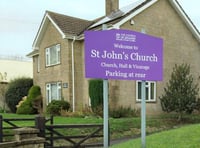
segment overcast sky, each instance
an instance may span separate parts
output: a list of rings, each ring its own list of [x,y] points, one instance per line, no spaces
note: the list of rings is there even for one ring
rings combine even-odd
[[[92,20],[100,16],[103,16],[105,12],[104,5],[105,0],[0,0],[0,39],[1,43],[0,48],[0,55],[24,56],[32,51],[32,44],[36,35],[41,22],[43,17],[46,10],[48,10],[68,15],[85,19]],[[199,8],[200,4],[200,0],[179,0],[182,6],[185,10],[199,30],[200,30],[200,10]],[[121,8],[122,7],[127,5],[137,0],[119,0]]]

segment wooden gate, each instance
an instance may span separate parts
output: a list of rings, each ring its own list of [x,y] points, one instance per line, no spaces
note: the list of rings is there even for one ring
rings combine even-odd
[[[103,146],[103,124],[73,124],[57,125],[53,124],[49,125],[41,124],[44,123],[44,118],[42,117],[38,117],[36,120],[36,129],[37,127],[40,131],[40,136],[46,138],[46,141],[45,148],[58,148],[69,147],[73,148],[86,147],[98,147]],[[71,135],[68,134],[68,131],[70,131]],[[72,133],[73,130],[75,134],[72,135],[73,131]]]
[[[53,120],[53,116],[49,117],[51,118],[46,118],[42,116],[38,116],[34,118],[11,118],[7,119],[3,118],[0,114],[0,142],[4,142],[5,137],[8,137],[13,136],[13,133],[6,133],[5,130],[9,130],[12,131],[12,129],[20,128],[20,126],[15,122],[32,122],[32,126],[28,126],[31,127],[38,128],[40,132],[39,132],[38,136],[43,137],[46,139],[45,146],[45,148],[65,148],[70,147],[70,148],[91,147],[102,147],[103,145],[103,124],[75,124],[55,125]],[[10,126],[3,127],[3,122],[9,125]]]

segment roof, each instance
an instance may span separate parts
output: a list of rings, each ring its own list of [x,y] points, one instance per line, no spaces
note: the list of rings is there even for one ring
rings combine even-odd
[[[132,18],[160,0],[138,0],[133,3],[114,12],[107,16],[102,17],[93,21],[86,20],[69,16],[48,11],[47,10],[43,19],[40,27],[33,44],[33,49],[37,49],[42,37],[49,22],[51,22],[60,33],[61,34],[63,38],[69,38],[73,39],[75,37],[81,36],[85,30],[90,30],[100,29],[98,28],[104,24],[108,24],[113,25],[109,28],[120,28],[121,25],[128,21]],[[200,42],[200,34],[198,30],[184,11],[182,7],[180,5],[177,0],[169,0],[171,4],[180,16],[192,33],[199,42]]]
[[[95,23],[91,26],[89,27],[91,28],[101,25],[108,22],[112,21],[116,19],[124,16],[128,14],[129,12],[130,14],[130,11],[136,8],[140,5],[144,3],[146,0],[138,0],[133,3],[127,6],[121,8],[117,11],[113,12],[107,16],[104,17],[97,22]]]
[[[42,21],[39,29],[32,46],[33,46],[33,50],[38,49],[38,45],[40,44],[41,38],[42,38],[47,26],[48,26],[48,23],[51,22],[62,36],[64,38],[73,38],[73,36],[78,36],[92,24],[95,22],[87,20],[86,20],[69,16],[49,11],[46,11],[46,12]]]
[[[103,24],[108,24],[109,27],[110,25],[110,29],[114,28],[118,28],[119,29],[121,25],[128,21],[137,15],[142,12],[149,7],[159,1],[160,0],[138,0],[133,3],[125,7],[121,8],[117,11],[114,12],[109,15],[104,17],[92,25],[91,24],[90,29],[97,28],[97,27],[102,25]],[[188,16],[177,0],[169,0],[169,1],[175,10],[184,22],[191,32],[200,43],[200,33],[199,31]]]
[[[32,57],[38,55],[39,55],[39,51],[40,50],[36,49],[26,55],[28,57]]]
[[[61,30],[65,35],[69,34],[78,36],[79,35],[94,22],[92,21],[84,20],[82,19],[69,16],[48,11],[47,12],[47,13],[49,16]]]

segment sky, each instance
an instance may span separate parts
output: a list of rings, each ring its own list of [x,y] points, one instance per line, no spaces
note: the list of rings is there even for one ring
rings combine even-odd
[[[0,56],[9,56],[26,57],[27,54],[32,51],[32,44],[36,35],[46,10],[68,15],[89,20],[92,20],[105,14],[105,10],[104,5],[105,0],[0,0],[0,43],[1,41],[0,50]],[[188,15],[199,30],[200,30],[200,10],[199,8],[200,4],[200,0],[178,0]],[[137,0],[119,0],[120,7],[126,6]]]

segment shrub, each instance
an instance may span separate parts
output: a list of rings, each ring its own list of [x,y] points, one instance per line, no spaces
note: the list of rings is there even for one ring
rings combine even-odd
[[[62,100],[52,100],[51,103],[48,104],[47,109],[48,110],[46,110],[48,114],[57,115],[61,115],[61,110],[65,110],[68,111],[70,107],[70,106],[69,102]]]
[[[166,112],[177,112],[179,115],[178,120],[181,120],[183,112],[184,113],[192,113],[193,111],[196,107],[198,103],[198,90],[199,92],[198,85],[196,84],[194,84],[194,80],[192,75],[190,73],[190,66],[187,64],[183,64],[179,65],[175,65],[175,66],[171,75],[171,78],[164,89],[164,94],[160,97],[159,97],[161,101],[162,110]]]
[[[30,88],[30,89],[27,97],[32,101],[36,98],[41,95],[41,88],[39,86],[35,85]]]
[[[16,113],[19,114],[35,114],[36,112],[32,107],[30,102],[26,99],[17,109]]]
[[[140,111],[136,109],[131,109],[131,107],[125,107],[121,106],[115,109],[113,109],[109,111],[110,117],[114,118],[129,117],[136,117],[140,115]]]
[[[89,94],[91,101],[91,107],[93,112],[97,114],[102,116],[103,104],[103,80],[97,79],[91,79],[93,80],[89,80]]]
[[[19,114],[33,114],[38,113],[37,110],[38,109],[35,109],[33,105],[34,105],[34,101],[37,99],[41,96],[41,90],[39,86],[32,86],[29,91],[27,98],[27,99],[24,100],[17,108],[17,109],[16,113]]]
[[[31,78],[27,78],[23,77],[21,78],[17,78],[13,80],[8,84],[8,88],[5,94],[5,100],[7,104],[11,111],[11,112],[15,113],[16,111],[16,106],[21,99],[22,97],[27,96],[29,90],[32,86],[33,84],[33,80]]]

